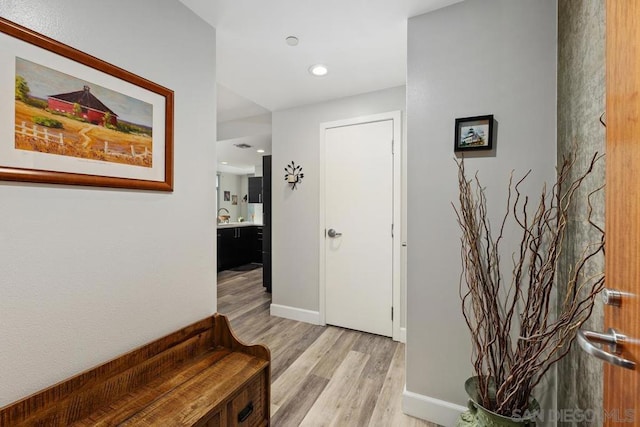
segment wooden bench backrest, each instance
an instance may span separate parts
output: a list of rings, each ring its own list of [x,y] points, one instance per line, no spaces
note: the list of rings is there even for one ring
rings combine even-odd
[[[270,357],[265,346],[253,346],[240,349],[241,344],[235,338],[230,330],[227,319],[222,316],[214,315],[134,350],[126,354],[0,409],[0,426],[38,425],[57,426],[66,426],[85,417],[107,403],[119,398],[152,380],[183,365],[190,360],[209,351],[214,347],[221,346],[260,357]]]

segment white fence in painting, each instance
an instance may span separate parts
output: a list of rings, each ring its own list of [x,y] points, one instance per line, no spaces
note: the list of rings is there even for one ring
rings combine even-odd
[[[63,133],[58,133],[50,131],[47,127],[35,125],[35,124],[30,128],[24,120],[20,126],[16,124],[15,133],[29,138],[35,138],[43,141],[47,143],[57,143],[61,145],[64,145]]]
[[[136,153],[134,145],[130,145],[131,152],[130,157],[135,158],[144,158],[152,156],[147,147],[144,147],[144,153]],[[104,140],[104,153],[108,154],[125,157],[130,155],[127,153],[123,153],[115,151],[109,151],[109,142]]]
[[[48,144],[51,143],[56,143],[64,147],[64,137],[62,132],[55,132],[44,126],[39,126],[35,124],[31,125],[24,121],[20,124],[16,124],[15,129],[15,134],[30,138],[34,138]],[[120,157],[143,158],[151,157],[152,153],[144,146],[144,152],[140,153],[136,153],[135,147],[130,144],[130,152],[124,152],[109,149],[109,142],[104,140],[104,147],[103,152],[108,155]]]

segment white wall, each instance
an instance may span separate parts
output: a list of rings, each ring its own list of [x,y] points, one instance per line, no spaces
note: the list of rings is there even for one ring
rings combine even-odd
[[[393,88],[273,113],[272,158],[272,212],[273,304],[317,313],[319,309],[319,187],[320,123],[391,111],[405,110],[405,86]],[[293,192],[284,179],[284,167],[292,161],[302,166],[305,177]],[[372,201],[372,210],[377,205]]]
[[[243,175],[239,175],[227,173],[220,173],[219,188],[220,193],[219,198],[219,208],[225,208],[229,211],[230,219],[233,222],[238,220],[238,218],[241,214],[242,198],[247,190],[245,187],[245,193],[241,194],[242,188],[241,184]],[[224,201],[224,192],[228,190],[230,194],[229,201]],[[238,200],[236,205],[232,205],[232,195],[236,195]],[[246,185],[246,175],[244,175],[244,180]],[[224,215],[224,212],[220,213]]]
[[[0,329],[0,407],[13,401],[215,312],[216,306],[215,220],[215,130],[210,117],[216,117],[215,68],[215,30],[175,0],[115,0],[107,2],[72,0],[12,0],[0,2],[0,15],[160,84],[175,91],[175,191],[170,193],[0,182]]]
[[[512,168],[520,175],[532,168],[527,188],[538,192],[544,181],[553,182],[555,177],[556,149],[556,6],[555,0],[468,0],[449,7],[410,19],[408,26],[408,73],[407,96],[408,128],[408,255],[407,368],[404,407],[410,413],[444,425],[452,425],[457,414],[451,404],[465,406],[464,382],[471,374],[469,334],[462,317],[458,286],[461,269],[459,231],[451,204],[457,200],[457,172],[453,150],[455,118],[493,113],[498,122],[496,150],[487,157],[467,156],[466,167],[471,175],[477,170],[486,191],[493,218],[500,215],[506,200],[505,190]]]

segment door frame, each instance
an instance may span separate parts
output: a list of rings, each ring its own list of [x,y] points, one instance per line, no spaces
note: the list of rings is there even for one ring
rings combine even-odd
[[[392,299],[391,303],[393,308],[392,333],[392,340],[404,342],[405,334],[401,334],[401,320],[404,314],[401,302],[401,269],[402,193],[402,156],[403,150],[402,127],[402,112],[398,110],[383,113],[321,123],[320,128],[319,161],[319,207],[320,217],[318,234],[320,243],[319,248],[319,316],[321,325],[326,325],[326,282],[325,271],[326,267],[325,250],[326,240],[325,236],[326,222],[325,210],[326,206],[325,184],[326,174],[326,148],[325,133],[329,129],[392,120],[393,126],[393,218],[392,259]]]

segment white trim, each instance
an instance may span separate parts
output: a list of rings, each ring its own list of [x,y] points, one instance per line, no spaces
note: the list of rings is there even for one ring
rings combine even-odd
[[[393,168],[394,181],[393,188],[393,217],[394,227],[392,267],[393,271],[392,298],[392,304],[394,308],[394,316],[392,324],[392,338],[396,341],[406,342],[406,337],[402,340],[400,324],[404,314],[401,302],[401,279],[402,201],[402,155],[403,149],[402,126],[402,119],[401,110],[323,123],[320,124],[319,182],[319,205],[320,215],[319,240],[320,244],[319,257],[319,316],[320,324],[326,325],[326,318],[325,269],[326,265],[325,254],[325,227],[325,134],[327,129],[389,120],[393,120],[393,133],[394,145]]]
[[[400,328],[399,340],[397,340],[401,342],[406,344],[406,336],[407,338],[406,332],[407,334],[405,326]]]
[[[270,315],[308,323],[316,325],[320,325],[320,316],[319,312],[287,306],[275,304],[270,304]]]
[[[456,425],[459,415],[467,410],[467,408],[453,403],[422,395],[413,392],[407,391],[405,386],[403,393],[402,409],[405,414],[444,426],[452,426]]]

